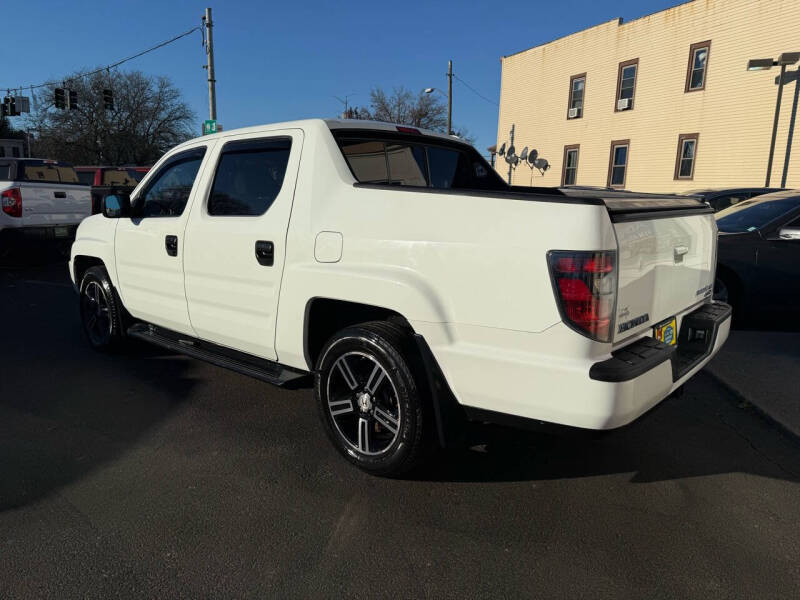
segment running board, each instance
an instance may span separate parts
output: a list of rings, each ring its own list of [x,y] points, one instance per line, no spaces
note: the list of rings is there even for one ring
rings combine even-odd
[[[310,373],[282,365],[276,362],[256,357],[166,329],[145,323],[136,323],[127,330],[127,335],[200,360],[282,387],[301,387],[308,382]]]

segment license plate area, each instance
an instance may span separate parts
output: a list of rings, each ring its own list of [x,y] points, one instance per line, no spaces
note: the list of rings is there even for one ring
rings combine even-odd
[[[671,346],[676,345],[678,336],[676,317],[673,317],[658,324],[653,327],[653,337],[659,341]]]

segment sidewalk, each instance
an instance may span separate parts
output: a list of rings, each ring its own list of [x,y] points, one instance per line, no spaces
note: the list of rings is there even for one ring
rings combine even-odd
[[[731,331],[729,338],[718,354],[705,368],[707,372],[740,395],[748,402],[796,436],[800,437],[800,333],[794,332],[752,331]]]

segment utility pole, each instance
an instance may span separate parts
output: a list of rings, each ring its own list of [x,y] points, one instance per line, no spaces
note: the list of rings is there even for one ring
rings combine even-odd
[[[447,75],[448,79],[448,106],[447,123],[447,127],[448,135],[453,135],[452,124],[452,81],[453,77],[452,60],[448,60],[448,71]]]
[[[216,107],[215,79],[214,64],[212,24],[211,8],[206,8],[205,11],[204,21],[206,29],[207,74],[209,91],[209,118],[212,120],[217,120]]]
[[[506,156],[508,156],[508,152],[514,147],[515,125],[513,123],[510,132],[510,143],[507,152]],[[513,169],[512,164],[513,163],[509,162],[508,179],[508,184],[511,185],[512,183],[512,175]]]

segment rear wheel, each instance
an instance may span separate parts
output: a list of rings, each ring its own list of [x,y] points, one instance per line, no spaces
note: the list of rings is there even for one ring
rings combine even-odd
[[[409,337],[402,328],[386,322],[373,322],[347,328],[336,334],[324,347],[318,360],[315,378],[315,394],[323,423],[329,437],[338,450],[352,463],[369,472],[381,475],[398,475],[414,467],[422,456],[424,427],[428,427],[410,360],[412,349]]]
[[[124,339],[124,315],[122,306],[105,269],[99,265],[88,269],[81,280],[80,291],[80,313],[83,330],[89,342],[95,349],[105,351],[115,349],[121,345]]]

